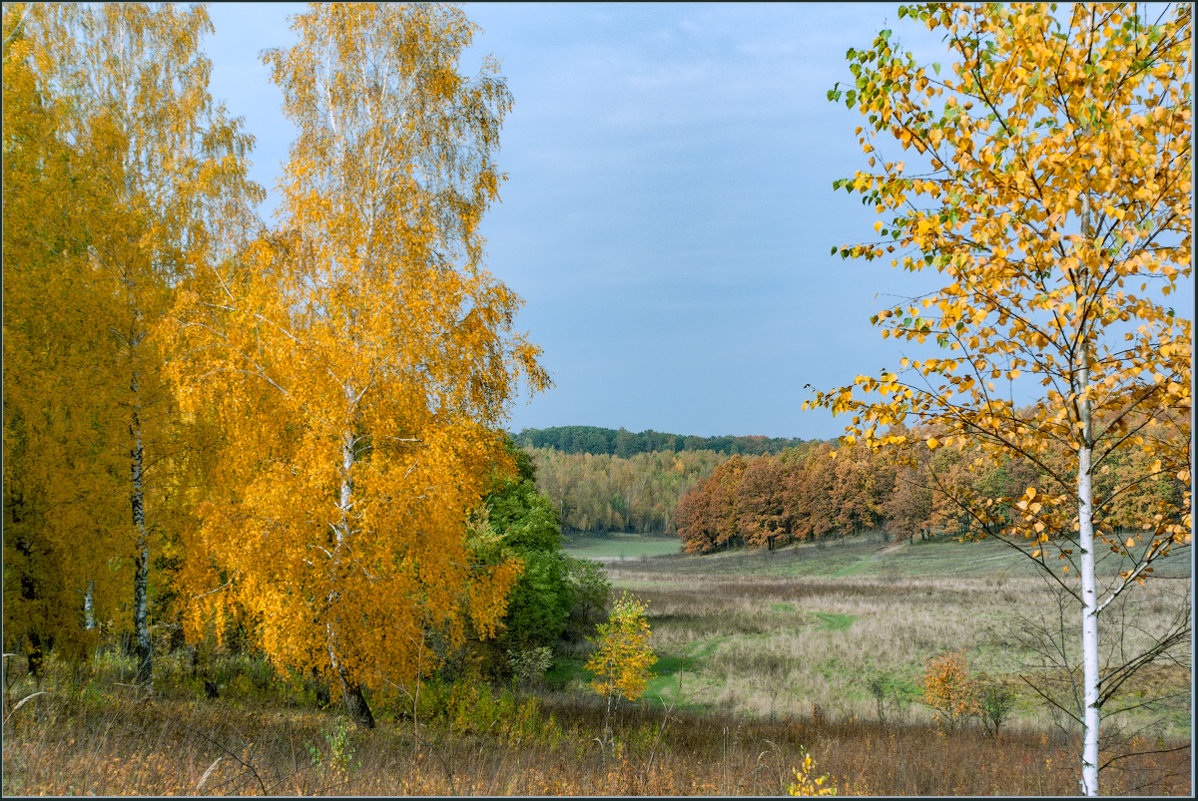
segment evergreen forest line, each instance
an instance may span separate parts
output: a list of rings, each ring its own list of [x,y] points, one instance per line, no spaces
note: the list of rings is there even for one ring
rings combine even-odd
[[[802,446],[806,441],[795,438],[771,438],[763,436],[735,436],[731,435],[704,437],[657,432],[651,429],[634,433],[622,427],[618,430],[592,426],[561,426],[542,429],[526,428],[513,436],[515,443],[523,448],[551,448],[566,454],[612,455],[627,459],[635,455],[659,452],[708,451],[727,454],[754,455],[779,452],[784,449]]]

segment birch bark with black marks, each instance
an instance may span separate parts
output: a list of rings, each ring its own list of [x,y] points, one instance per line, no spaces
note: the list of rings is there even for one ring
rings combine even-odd
[[[136,682],[141,685],[152,682],[152,651],[148,620],[148,588],[149,550],[145,508],[144,475],[144,451],[140,414],[141,410],[139,372],[134,368],[131,379],[130,388],[133,398],[129,428],[131,440],[131,504],[132,520],[136,535],[134,559],[134,604],[133,615],[137,671]],[[130,345],[136,347],[136,341]]]

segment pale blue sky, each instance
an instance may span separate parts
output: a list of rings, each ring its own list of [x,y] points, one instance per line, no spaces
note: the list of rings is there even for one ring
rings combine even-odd
[[[802,412],[806,383],[825,390],[898,362],[898,346],[881,340],[867,322],[891,294],[912,295],[934,284],[877,264],[845,262],[828,254],[832,246],[871,237],[874,214],[851,195],[831,190],[832,181],[864,166],[853,135],[858,116],[825,98],[833,82],[850,80],[844,51],[869,45],[879,28],[892,27],[905,45],[933,60],[940,52],[939,38],[896,19],[896,5],[867,3],[593,4],[557,3],[466,3],[466,14],[483,28],[475,49],[496,55],[516,102],[501,137],[500,166],[510,177],[484,226],[490,270],[527,301],[516,323],[540,346],[556,387],[514,405],[508,428],[589,425],[711,436],[729,434],[828,438],[843,430],[828,412]],[[303,10],[303,4],[213,3],[208,9],[217,32],[204,46],[213,62],[212,93],[255,134],[254,177],[272,191],[294,131],[279,111],[280,97],[258,57],[259,50],[293,43],[287,15]],[[268,220],[273,197],[261,211]]]

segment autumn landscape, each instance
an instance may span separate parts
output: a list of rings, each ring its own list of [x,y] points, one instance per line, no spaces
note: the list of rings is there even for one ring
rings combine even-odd
[[[481,225],[507,178],[498,155],[513,97],[496,54],[469,75],[461,63],[479,29],[459,4],[313,4],[289,21],[296,43],[261,52],[295,132],[279,184],[275,224],[256,213],[267,192],[248,171],[255,135],[209,95],[204,6],[6,3],[3,12],[4,82],[4,795],[547,795],[1192,796],[1192,339],[1192,282],[1192,8],[1188,5],[901,5],[894,24],[943,36],[944,63],[919,64],[884,26],[843,57],[853,81],[828,87],[827,100],[859,116],[859,156],[833,184],[876,212],[878,223],[832,255],[932,275],[938,290],[858,312],[906,355],[841,387],[817,386],[792,404],[797,433],[805,413],[835,413],[837,436],[704,435],[576,424],[514,430],[512,406],[555,387],[536,333],[515,328],[523,299],[489,270]]]

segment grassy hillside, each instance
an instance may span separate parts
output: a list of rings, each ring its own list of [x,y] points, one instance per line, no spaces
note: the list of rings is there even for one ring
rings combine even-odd
[[[603,556],[615,589],[630,589],[647,602],[658,661],[644,704],[617,706],[613,739],[603,746],[604,701],[589,690],[581,659],[559,661],[540,686],[504,689],[477,683],[423,686],[414,718],[411,698],[377,699],[378,729],[353,729],[337,706],[320,708],[310,687],[280,683],[264,663],[244,654],[220,659],[220,699],[208,699],[184,651],[160,655],[153,693],[131,686],[132,658],[101,653],[90,672],[73,671],[51,659],[45,682],[36,687],[15,663],[7,676],[3,755],[4,794],[377,795],[784,795],[806,748],[842,795],[1068,795],[1076,792],[1077,743],[1062,717],[1050,713],[1020,677],[1050,690],[1056,680],[1036,631],[1057,623],[1053,596],[1027,565],[995,543],[961,544],[944,541],[900,545],[867,541],[710,556],[640,555],[678,543],[662,537],[594,541],[572,540],[574,553]],[[1124,691],[1142,707],[1124,721],[1111,720],[1103,758],[1131,754],[1103,771],[1104,794],[1188,796],[1190,789],[1191,654],[1151,668]],[[950,732],[937,725],[919,695],[925,658],[950,650],[962,650],[974,677],[1013,690],[1014,706],[997,735],[987,734],[975,718]],[[1188,610],[1188,580],[1153,582],[1128,596],[1126,645],[1141,643],[1168,616]],[[1189,576],[1188,552],[1166,563],[1170,575]]]
[[[1047,665],[1050,643],[1041,635],[1059,628],[1057,596],[1030,561],[999,542],[960,543],[945,539],[905,544],[863,538],[819,547],[805,544],[771,551],[743,551],[707,556],[676,555],[605,561],[615,587],[629,589],[648,602],[661,675],[656,685],[663,705],[678,699],[695,708],[727,711],[764,720],[811,714],[812,709],[841,720],[889,719],[931,725],[934,714],[918,700],[925,660],[942,652],[963,649],[974,675],[1010,689],[1016,697],[1006,725],[1027,730],[1058,730],[1066,721],[1048,710],[1024,678],[1057,692],[1060,675]],[[1150,730],[1162,737],[1190,736],[1189,652],[1179,655],[1184,663],[1153,666],[1126,693],[1159,699],[1112,724],[1112,731]],[[1188,580],[1161,580],[1128,594],[1123,620],[1129,624],[1122,645],[1142,646],[1171,619],[1188,608]],[[1184,550],[1161,562],[1156,575],[1189,578],[1191,561]],[[624,554],[636,553],[636,538],[624,537],[619,547]],[[686,677],[686,698],[677,688],[679,672]],[[596,553],[599,547],[576,545],[577,553]]]
[[[594,536],[572,535],[567,538],[565,550],[570,556],[597,560],[605,562],[675,555],[680,553],[680,544],[677,538],[668,536],[635,534],[629,533],[613,533]]]
[[[701,556],[681,553],[677,539],[633,534],[620,534],[597,537],[571,536],[565,549],[572,555],[588,558],[619,556],[622,552],[626,557],[656,556],[650,567],[657,573],[764,576],[916,578],[957,577],[995,578],[1038,577],[1041,570],[1024,556],[998,541],[960,542],[948,537],[940,537],[907,545],[906,540],[887,542],[878,534],[851,536],[843,540],[833,537],[820,544],[794,544],[771,551],[764,549],[741,549]],[[1191,573],[1191,555],[1188,549],[1179,549],[1167,559],[1156,563],[1155,575],[1163,577],[1188,577]]]

